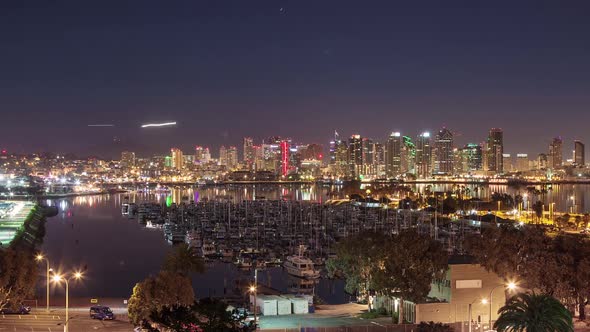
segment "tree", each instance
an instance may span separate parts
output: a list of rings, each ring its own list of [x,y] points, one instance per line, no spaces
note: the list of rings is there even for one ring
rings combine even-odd
[[[161,310],[153,312],[150,316],[152,329],[155,325],[160,330],[183,331],[223,332],[245,331],[248,327],[242,328],[242,322],[245,317],[238,317],[228,310],[228,305],[217,299],[206,298],[193,303],[189,306],[183,305],[164,306]]]
[[[585,308],[589,301],[590,291],[590,242],[585,238],[580,236],[560,235],[553,239],[553,249],[560,264],[561,275],[555,276],[561,278],[559,292],[555,294],[566,303],[576,305],[579,311],[579,320],[584,321],[586,317],[585,312]]]
[[[544,209],[543,204],[541,201],[537,201],[532,205],[532,209],[539,220],[543,217],[543,215]]]
[[[148,323],[151,315],[155,312],[159,312],[166,306],[183,305],[188,306],[194,302],[194,292],[190,280],[185,276],[175,273],[166,271],[162,271],[156,276],[149,277],[135,286],[131,297],[128,303],[128,311],[131,322],[136,325],[144,325]]]
[[[400,308],[403,307],[403,300],[418,302],[425,299],[430,291],[432,282],[437,279],[444,279],[448,268],[447,262],[448,258],[441,243],[426,235],[421,234],[412,228],[401,232],[383,245],[383,255],[378,266],[378,271],[375,275],[373,285],[377,291],[384,295],[397,296],[400,300]],[[403,324],[403,313],[400,309],[399,322]]]
[[[580,320],[585,320],[585,307],[589,302],[590,296],[590,241],[584,237],[576,235],[562,234],[555,237],[548,237],[542,228],[534,227],[517,228],[511,225],[506,225],[501,227],[487,229],[479,236],[471,236],[466,239],[465,248],[486,269],[494,272],[506,280],[518,280],[529,289],[533,289],[557,298],[567,306],[578,308]]]
[[[14,308],[18,307],[26,298],[34,293],[34,289],[37,278],[37,266],[34,260],[34,256],[31,250],[8,248],[4,250],[0,249],[0,309],[10,306]]]
[[[512,332],[523,332],[527,331],[532,332],[573,332],[573,326],[572,317],[569,311],[558,301],[554,298],[550,296],[542,294],[530,294],[522,293],[516,295],[508,300],[505,306],[501,308],[499,312],[500,315],[493,328],[501,332],[507,331]]]
[[[157,330],[168,329],[172,331],[190,331],[190,328],[203,330],[199,325],[199,320],[190,306],[175,304],[176,305],[162,307],[161,310],[153,311],[150,316],[150,319],[152,328]]]
[[[342,277],[346,280],[345,289],[349,294],[359,294],[359,297],[365,297],[369,303],[368,298],[373,287],[373,275],[378,272],[377,265],[381,258],[384,252],[384,246],[391,239],[382,234],[366,231],[344,239],[336,245],[336,258],[328,260],[326,267],[330,277]],[[373,309],[369,306],[369,310]]]
[[[425,323],[427,322],[421,322],[418,326],[418,332],[452,332],[454,331],[452,327],[446,324],[439,323],[435,323],[431,321],[432,322]]]
[[[234,316],[232,312],[227,310],[228,306],[227,304],[218,299],[206,298],[202,299],[193,306],[193,309],[200,318],[201,326],[205,332],[227,331],[227,332],[240,330],[240,319]]]
[[[164,262],[163,267],[163,271],[175,272],[187,276],[191,273],[203,273],[205,270],[205,265],[203,260],[201,257],[197,256],[193,249],[186,244],[183,243],[176,246],[172,252],[168,254]]]

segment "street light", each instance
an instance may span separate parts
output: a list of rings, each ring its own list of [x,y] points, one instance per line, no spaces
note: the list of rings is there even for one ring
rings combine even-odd
[[[254,273],[255,271],[254,278],[254,285],[253,285],[249,288],[250,294],[251,292],[254,296],[254,326],[256,329],[257,323],[257,268],[255,268]]]
[[[470,303],[469,302],[468,310],[469,318],[468,316],[469,332],[472,332],[472,306],[476,301],[477,303],[477,299]],[[487,302],[487,300],[485,299],[481,299],[480,302],[485,305]]]
[[[48,258],[42,255],[44,254],[39,253],[35,258],[37,262],[41,262],[41,261],[45,260],[46,264],[46,311],[49,312],[50,292],[50,284],[49,286],[50,280],[50,264]]]
[[[492,329],[492,310],[493,296],[493,292],[498,288],[503,287],[506,289],[510,290],[514,290],[518,287],[517,286],[514,282],[510,282],[507,284],[501,284],[494,287],[491,291],[489,297],[489,329]]]
[[[250,289],[250,294],[251,292],[254,296],[254,326],[256,326],[257,320],[257,307],[256,309],[257,303],[257,290],[255,286],[251,286]]]
[[[65,309],[66,307],[65,316],[64,332],[68,332],[69,330],[69,282],[70,282],[72,278],[78,280],[82,278],[82,273],[80,272],[75,272],[73,275],[68,278],[65,277],[60,275],[56,274],[52,278],[54,282],[59,284],[62,281],[66,282],[65,283],[66,294],[65,295],[66,302]]]

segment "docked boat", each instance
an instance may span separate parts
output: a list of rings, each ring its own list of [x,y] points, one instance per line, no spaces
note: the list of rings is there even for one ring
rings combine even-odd
[[[217,251],[215,246],[214,243],[213,243],[209,241],[204,241],[204,242],[201,248],[201,252],[203,257],[212,257],[217,255]]]
[[[185,239],[187,245],[192,248],[199,249],[202,247],[202,240],[199,232],[193,230],[191,231],[187,231]]]
[[[287,257],[283,265],[288,274],[301,278],[310,279],[316,279],[320,277],[320,272],[314,268],[314,264],[312,260],[308,258],[303,256],[303,246],[300,246],[299,254]]]

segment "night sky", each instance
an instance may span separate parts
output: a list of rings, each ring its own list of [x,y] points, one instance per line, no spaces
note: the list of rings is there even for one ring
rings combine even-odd
[[[0,146],[16,152],[71,152],[83,155],[117,156],[125,148],[147,155],[165,152],[174,145],[188,152],[196,145],[210,146],[215,157],[220,144],[241,146],[242,136],[252,136],[258,141],[270,135],[290,136],[297,142],[328,144],[335,130],[345,136],[355,133],[381,140],[394,129],[413,136],[426,129],[434,131],[445,125],[459,134],[458,143],[482,142],[491,126],[505,129],[506,153],[545,153],[551,137],[561,135],[565,140],[565,158],[570,158],[571,139],[581,139],[590,145],[590,1],[327,1],[323,0],[265,1],[250,0],[130,1],[4,1],[0,2]],[[139,129],[143,122],[178,121],[176,128]],[[112,128],[87,128],[87,124],[114,123]]]

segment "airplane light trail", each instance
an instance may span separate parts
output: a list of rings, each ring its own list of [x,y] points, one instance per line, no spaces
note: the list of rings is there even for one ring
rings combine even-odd
[[[158,127],[171,126],[176,125],[176,122],[168,122],[164,123],[159,123],[145,124],[140,127],[142,128],[154,127]]]

